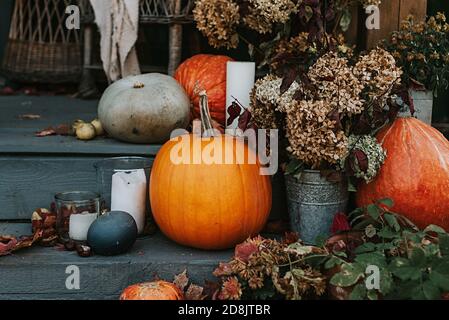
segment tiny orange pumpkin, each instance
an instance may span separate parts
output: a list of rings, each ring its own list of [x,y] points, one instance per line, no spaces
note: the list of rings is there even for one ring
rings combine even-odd
[[[130,286],[124,290],[120,297],[120,300],[184,300],[184,296],[182,292],[175,284],[164,281],[157,281],[151,282],[142,283]]]

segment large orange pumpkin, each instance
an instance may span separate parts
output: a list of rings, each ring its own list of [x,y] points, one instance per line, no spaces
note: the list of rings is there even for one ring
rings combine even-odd
[[[142,283],[130,286],[124,290],[120,297],[120,300],[184,300],[184,296],[182,292],[175,284],[163,281],[156,281],[152,282]]]
[[[380,131],[377,138],[387,152],[387,158],[377,178],[369,184],[362,183],[359,187],[356,203],[361,207],[383,198],[392,198],[395,204],[393,210],[407,217],[419,227],[424,228],[430,224],[436,224],[449,231],[449,141],[437,130],[415,118],[398,118],[394,123]]]
[[[193,134],[173,139],[166,143],[159,152],[154,162],[151,174],[150,187],[151,208],[155,219],[162,232],[177,243],[188,246],[203,249],[224,249],[232,247],[261,231],[267,221],[271,207],[271,181],[269,177],[260,174],[260,165],[258,161],[252,163],[248,161],[231,161],[238,156],[243,156],[246,160],[250,156],[255,156],[254,151],[244,143],[234,137],[226,135],[219,135],[208,138]],[[172,155],[179,155],[180,151],[191,158],[186,161],[173,161]],[[201,159],[201,154],[207,154],[217,157],[215,163],[208,162]]]
[[[174,75],[175,79],[184,87],[193,104],[193,115],[196,119],[200,117],[200,113],[198,92],[194,92],[196,88],[207,91],[209,102],[210,113],[212,118],[224,126],[226,115],[226,84],[227,62],[232,60],[229,56],[200,54],[192,57],[181,64]]]

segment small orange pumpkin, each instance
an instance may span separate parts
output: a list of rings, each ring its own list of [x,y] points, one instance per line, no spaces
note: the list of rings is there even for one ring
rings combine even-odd
[[[156,281],[152,282],[142,283],[130,286],[124,290],[120,297],[120,300],[184,300],[184,296],[182,292],[175,284],[164,281]]]
[[[407,217],[419,227],[424,228],[430,224],[436,224],[449,231],[449,142],[439,131],[417,119],[409,117],[410,118],[399,118],[391,125],[380,131],[377,137],[379,142],[387,152],[387,158],[375,180],[368,184],[360,183],[357,195],[357,206],[365,206],[379,199],[390,198],[394,200],[394,211]]]
[[[181,64],[174,75],[175,78],[184,88],[193,103],[193,114],[194,118],[200,118],[200,113],[199,98],[195,88],[206,90],[208,95],[210,112],[212,119],[224,126],[226,117],[226,86],[227,62],[232,60],[230,57],[219,55],[199,54],[192,57]]]
[[[150,196],[153,215],[162,232],[171,239],[180,244],[201,249],[225,249],[230,248],[252,236],[257,235],[263,228],[270,213],[272,197],[271,181],[269,176],[261,175],[261,167],[258,161],[231,161],[241,156],[247,160],[250,155],[257,159],[253,150],[240,140],[228,135],[218,135],[205,138],[199,135],[192,134],[170,140],[159,151],[152,168],[150,183]],[[212,129],[207,109],[207,97],[202,96],[201,105],[203,109],[202,116],[203,128]],[[208,162],[202,161],[202,155],[212,149],[214,153],[221,149],[220,161]],[[190,160],[177,163],[172,161],[172,155],[181,150],[190,156]],[[201,160],[195,163],[195,159]]]

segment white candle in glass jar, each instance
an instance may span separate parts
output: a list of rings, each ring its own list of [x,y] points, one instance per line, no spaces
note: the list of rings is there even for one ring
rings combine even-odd
[[[111,202],[111,211],[123,211],[129,213],[134,219],[137,225],[139,235],[143,232],[145,226],[147,189],[147,178],[144,169],[137,169],[139,170],[123,171],[119,171],[113,174],[112,179]]]
[[[98,213],[94,213],[82,212],[84,213],[70,215],[69,222],[69,235],[70,239],[77,241],[86,241],[87,237],[88,231],[91,225],[98,217]]]

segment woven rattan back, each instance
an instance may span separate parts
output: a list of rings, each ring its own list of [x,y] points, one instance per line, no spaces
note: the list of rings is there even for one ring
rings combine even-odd
[[[82,71],[81,48],[81,30],[66,28],[65,20],[67,19],[66,8],[70,5],[79,5],[79,0],[16,0],[12,18],[9,37],[2,68],[10,79],[22,82],[46,82],[50,83],[73,82],[78,81]]]

